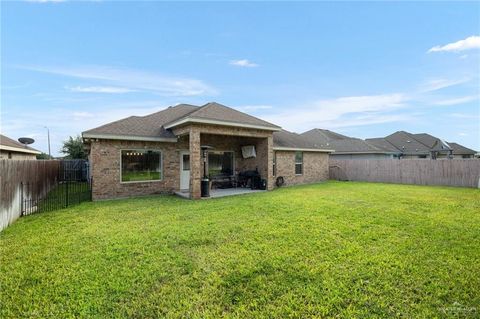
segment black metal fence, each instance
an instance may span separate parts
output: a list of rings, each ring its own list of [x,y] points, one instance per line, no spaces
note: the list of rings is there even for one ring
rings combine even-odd
[[[60,162],[60,166],[59,179],[62,181],[87,181],[89,178],[89,162],[85,160],[63,160]]]
[[[83,160],[64,160],[60,162],[57,181],[51,186],[47,188],[39,186],[38,182],[21,182],[20,186],[21,192],[21,215],[29,215],[34,213],[50,211],[65,208],[86,201],[91,201],[91,180],[89,176],[89,166],[87,161]]]

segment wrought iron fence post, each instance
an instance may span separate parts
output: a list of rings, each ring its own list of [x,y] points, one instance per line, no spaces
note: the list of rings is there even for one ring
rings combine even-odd
[[[66,206],[64,207],[68,207],[68,203],[69,199],[68,196],[69,198],[68,193],[68,186],[69,182],[68,181],[64,182],[66,183]]]
[[[21,193],[21,197],[20,210],[20,216],[23,216],[24,204],[23,186],[23,182],[21,182],[20,185],[21,191],[20,189]]]

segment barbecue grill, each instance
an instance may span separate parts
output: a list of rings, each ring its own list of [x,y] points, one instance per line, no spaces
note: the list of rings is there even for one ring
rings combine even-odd
[[[257,169],[255,170],[251,170],[240,172],[238,175],[238,180],[239,186],[244,187],[249,187],[252,189],[261,189],[263,188],[262,181],[260,174]]]

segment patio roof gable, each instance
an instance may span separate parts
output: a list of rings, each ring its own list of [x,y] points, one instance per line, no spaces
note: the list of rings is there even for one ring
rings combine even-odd
[[[182,125],[190,123],[194,123],[227,126],[248,128],[272,131],[277,131],[281,130],[281,127],[255,117],[218,103],[214,102],[210,102],[183,117],[177,119],[163,125],[166,129],[170,129]]]

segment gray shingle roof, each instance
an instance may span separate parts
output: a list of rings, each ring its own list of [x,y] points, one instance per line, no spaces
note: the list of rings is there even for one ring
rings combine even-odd
[[[337,133],[328,130],[320,129],[314,129],[300,134],[305,137],[312,143],[317,147],[322,148],[326,148],[335,150],[335,153],[387,153],[391,150],[386,150],[375,146],[361,139],[351,137]]]
[[[416,134],[411,134],[415,139],[428,147],[432,147],[437,143],[438,143],[439,138],[438,138],[426,133],[420,133]]]
[[[226,122],[264,126],[274,129],[279,129],[279,127],[270,123],[230,108],[217,103],[209,103],[201,107],[185,104],[180,104],[146,116],[133,116],[103,125],[83,132],[84,136],[95,135],[99,135],[106,136],[111,135],[156,138],[175,138],[174,134],[168,129],[164,128],[169,124],[185,118],[216,120]]]
[[[366,142],[380,149],[390,152],[395,152],[400,153],[400,151],[394,146],[390,143],[384,138],[371,138],[369,139],[365,139]]]
[[[443,152],[445,153],[451,151],[452,149],[448,144],[448,143],[439,138],[436,137],[426,133],[421,133],[419,134],[412,134],[415,138],[416,140],[425,145],[432,151]]]
[[[0,149],[1,147],[1,146],[5,146],[18,148],[40,153],[41,152],[29,146],[26,146],[17,141],[14,140],[4,135],[0,134]]]
[[[301,135],[283,130],[278,126],[220,104],[212,102],[200,107],[192,105],[182,104],[145,116],[133,116],[123,119],[83,132],[84,136],[89,137],[89,135],[100,135],[107,139],[110,136],[128,136],[154,138],[175,138],[174,134],[169,129],[165,129],[165,126],[183,119],[202,119],[261,126],[279,130],[273,133],[273,142],[275,147],[280,147],[306,149],[320,149]]]
[[[376,138],[366,139],[367,142],[376,146],[387,149],[392,148],[402,152],[407,155],[424,154],[428,154],[432,151],[435,151],[447,153],[451,149],[453,150],[453,154],[466,155],[471,155],[475,154],[475,151],[456,143],[446,142],[439,138],[426,133],[413,134],[405,131],[398,131],[384,138]]]
[[[318,144],[326,144],[334,140],[338,140],[343,139],[350,138],[350,137],[334,132],[328,130],[316,128],[303,133],[301,135],[313,141]]]
[[[185,116],[199,108],[196,106],[185,104],[181,104],[176,106],[170,107],[161,111],[144,116],[132,116],[92,129],[83,132],[83,134],[96,134],[117,135],[146,137],[156,137],[171,138],[175,137],[171,131],[166,130],[163,126],[164,124]]]
[[[355,138],[347,138],[349,139],[335,140],[330,143],[330,147],[334,149],[336,153],[386,153],[390,152],[385,150],[377,147],[363,140]]]
[[[413,134],[403,131],[398,131],[385,137],[388,142],[394,146],[404,154],[410,155],[425,154],[430,154],[430,148],[416,140]]]
[[[215,102],[211,102],[198,108],[193,112],[189,114],[185,118],[194,119],[214,120],[218,121],[234,123],[254,125],[268,127],[274,129],[280,129],[280,127],[273,124],[250,115],[239,111]]]
[[[476,154],[476,151],[461,145],[454,142],[448,142],[448,145],[452,148],[454,156],[455,154],[462,155],[472,155]]]
[[[274,147],[296,148],[303,149],[328,149],[325,147],[320,147],[311,142],[303,136],[299,134],[290,132],[285,130],[281,130],[273,133],[273,141]]]

